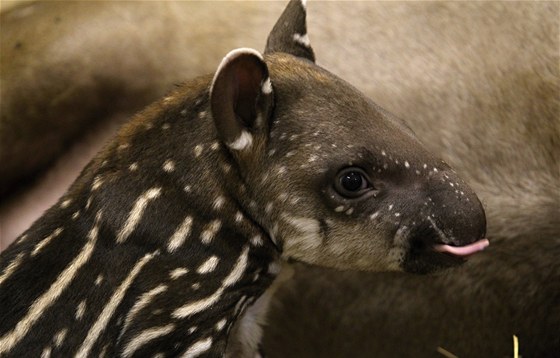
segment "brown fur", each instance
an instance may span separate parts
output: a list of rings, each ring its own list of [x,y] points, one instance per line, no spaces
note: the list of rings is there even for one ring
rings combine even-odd
[[[404,118],[426,145],[457,169],[483,200],[488,217],[488,235],[493,241],[493,248],[463,268],[436,279],[378,274],[373,277],[347,273],[345,282],[326,271],[301,269],[293,284],[280,291],[279,302],[302,301],[301,308],[277,305],[270,326],[270,337],[274,337],[273,351],[290,350],[286,342],[340,342],[359,350],[366,337],[380,344],[396,333],[403,338],[386,355],[408,348],[401,355],[426,349],[421,345],[438,340],[417,339],[432,332],[451,332],[463,321],[467,331],[440,343],[443,347],[465,356],[488,352],[512,355],[508,343],[518,328],[532,337],[521,338],[521,347],[540,349],[545,354],[559,345],[558,341],[546,337],[549,330],[560,331],[552,311],[547,308],[558,302],[547,282],[557,282],[560,275],[554,253],[560,245],[558,202],[560,123],[559,36],[558,3],[321,3],[309,2],[309,29],[319,63],[363,90],[379,104]],[[284,4],[221,3],[219,11],[211,4],[132,4],[121,2],[87,9],[81,19],[74,16],[86,4],[42,5],[49,9],[33,15],[54,21],[56,14],[65,14],[56,27],[36,27],[41,18],[26,19],[24,24],[11,25],[2,14],[2,112],[1,149],[35,141],[37,112],[18,120],[27,124],[18,138],[5,130],[21,108],[51,108],[45,118],[56,121],[70,113],[88,123],[88,110],[75,112],[72,106],[111,110],[115,96],[121,99],[127,111],[138,105],[133,99],[147,100],[163,92],[171,83],[211,69],[226,49],[237,46],[260,46],[261,35],[267,31]],[[50,41],[77,30],[65,22],[73,18],[80,19],[80,29],[95,28],[97,20],[113,21],[115,26],[64,48],[61,55],[76,66],[61,66],[46,55]],[[2,155],[2,164],[13,165],[13,173],[26,175],[40,167],[18,167],[30,152],[14,151],[11,157]],[[20,52],[33,40],[42,44],[34,55],[22,56],[21,62],[5,60],[16,48],[15,38],[22,38]],[[54,137],[41,148],[56,145],[77,135],[72,127],[54,126]],[[77,88],[75,96],[66,97],[69,107],[49,106],[51,99],[71,84]],[[102,78],[109,78],[119,84],[108,100]],[[337,329],[328,331],[313,312],[331,318]],[[377,332],[368,336],[357,335],[356,317],[363,318],[362,332]],[[328,289],[333,292],[330,300],[318,301],[314,298]],[[384,319],[394,323],[384,331],[376,329]],[[351,306],[345,305],[357,290],[362,293]],[[15,81],[22,73],[32,73],[32,80]],[[491,317],[486,321],[464,321],[473,315],[477,317]],[[364,281],[373,280],[378,286],[364,290]],[[514,277],[526,277],[528,295],[523,296],[525,285]],[[415,288],[425,284],[430,293],[420,294]],[[298,287],[311,287],[308,295],[302,297]],[[121,69],[113,59],[128,58]],[[57,153],[41,156],[44,165]],[[223,41],[208,43],[204,41],[210,35]],[[341,285],[351,293],[336,295]],[[155,21],[140,22],[145,14]],[[299,327],[317,327],[313,330],[294,330]],[[193,7],[186,11],[177,10],[176,6]],[[415,313],[423,312],[422,325]],[[495,256],[506,258],[497,265]],[[52,80],[54,68],[61,72]],[[535,261],[540,270],[526,263]],[[485,339],[493,331],[496,339]],[[388,306],[387,301],[403,303]],[[534,355],[532,349],[523,354]]]

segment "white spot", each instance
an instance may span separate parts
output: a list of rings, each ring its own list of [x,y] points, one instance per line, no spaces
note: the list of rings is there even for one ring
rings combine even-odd
[[[209,244],[214,238],[217,233],[221,227],[222,224],[220,220],[213,220],[210,224],[206,226],[201,235],[201,239],[202,243],[207,244]]]
[[[80,215],[80,211],[79,210],[75,212],[72,214],[72,220],[76,220],[79,216]]]
[[[383,149],[381,152],[382,156],[386,156],[386,153]]]
[[[170,124],[168,123],[164,123],[162,126],[162,130],[168,130],[170,128]]]
[[[427,169],[427,164],[424,163],[423,166],[424,169]]]
[[[353,208],[349,208],[346,212],[347,215],[351,215],[353,213],[354,209]]]
[[[175,162],[169,159],[165,161],[162,167],[164,171],[169,173],[174,171],[175,169]]]
[[[198,290],[200,288],[200,284],[199,283],[195,283],[191,285],[191,288],[194,290]]]
[[[192,326],[194,327],[190,327],[187,332],[188,332],[189,335],[193,333],[197,330],[197,326]]]
[[[282,266],[278,261],[273,261],[269,263],[267,270],[268,273],[272,275],[277,275],[280,273]]]
[[[315,162],[318,158],[316,155],[311,155],[308,160],[309,163]]]
[[[274,203],[271,202],[267,203],[267,204],[265,208],[265,212],[268,214],[270,214],[273,208],[273,204]]]
[[[276,149],[270,149],[268,152],[268,156],[270,157],[274,155],[276,151]]]
[[[392,204],[390,204],[388,208],[389,212],[390,211],[392,210],[394,205]]]
[[[95,281],[95,285],[98,286],[102,283],[104,278],[103,279],[103,275],[99,274],[101,275],[98,275]]]
[[[415,170],[415,173],[418,175],[420,175],[420,171],[419,170]]]
[[[201,111],[198,115],[200,120],[201,119],[205,119],[206,115],[207,117],[207,113],[206,111]]]
[[[53,338],[53,342],[54,344],[57,348],[61,346],[65,339],[68,332],[68,328],[64,328],[57,332]]]
[[[253,139],[252,135],[248,132],[246,130],[242,130],[242,131],[239,137],[231,143],[227,144],[231,149],[238,150],[243,150],[248,148],[252,145]]]
[[[454,187],[454,184],[450,182],[449,185],[452,187]]]
[[[254,246],[261,246],[263,245],[263,241],[261,236],[259,235],[254,235],[250,240],[251,244]]]
[[[389,164],[385,163],[384,162],[383,169],[388,169],[388,165]]]
[[[298,43],[308,48],[310,47],[310,41],[308,35],[309,34],[299,34],[297,33],[293,35],[293,40]]]
[[[286,171],[286,167],[284,166],[280,166],[277,170],[278,175],[281,175],[285,173]]]
[[[396,216],[394,217],[400,217],[401,214],[397,212],[398,213],[393,214]]]
[[[72,199],[66,199],[68,200],[64,200],[60,205],[61,208],[67,208],[70,204],[72,201]]]
[[[341,212],[345,210],[345,207],[343,206],[339,206],[335,208],[335,212]]]
[[[76,309],[75,315],[75,319],[77,320],[81,320],[83,317],[85,313],[86,307],[86,301],[84,298],[78,305]]]
[[[181,268],[177,268],[171,271],[169,275],[172,280],[176,280],[176,279],[181,277],[185,275],[189,272],[189,270],[183,267],[179,267]]]
[[[267,95],[272,93],[272,85],[270,79],[271,78],[266,78],[262,85],[262,92]]]
[[[218,210],[221,209],[225,201],[225,198],[223,196],[219,196],[214,200],[213,204],[213,208],[214,210]]]
[[[433,170],[434,173],[437,173],[438,171],[438,169],[434,167]]]
[[[188,193],[190,193],[192,191],[192,187],[191,185],[187,185],[184,187],[184,191]]]
[[[294,156],[296,153],[296,151],[289,151],[286,155],[287,158]]]
[[[210,349],[212,345],[212,339],[213,338],[209,337],[202,340],[200,340],[193,344],[182,356],[182,358],[194,358],[199,356]]]
[[[404,165],[407,169],[410,168],[410,165],[408,161],[406,161],[405,160]]]
[[[219,332],[220,331],[224,328],[227,322],[228,321],[224,318],[217,322],[215,326],[215,330]]]
[[[196,145],[193,150],[195,157],[196,158],[197,158],[202,154],[203,150],[203,146],[201,145]]]
[[[164,102],[169,102],[173,100],[175,98],[172,96],[168,96],[164,98],[163,101]]]
[[[124,144],[119,145],[117,149],[119,150],[123,150],[128,148],[130,145],[128,143],[124,143]]]
[[[214,271],[216,268],[220,260],[217,256],[212,256],[209,258],[203,263],[199,266],[197,270],[196,270],[198,274],[206,274]]]
[[[243,214],[239,211],[237,211],[235,215],[235,222],[237,223],[241,223],[243,220]]]
[[[212,143],[210,147],[211,150],[214,151],[218,150],[220,145],[219,142],[216,141]]]
[[[193,220],[192,216],[186,216],[182,223],[179,225],[174,233],[168,241],[167,251],[171,253],[183,245],[183,244],[191,232]]]
[[[149,202],[159,197],[161,192],[161,188],[157,187],[156,188],[152,188],[143,193],[135,202],[124,225],[120,230],[117,236],[117,243],[123,243],[134,230],[140,221],[147,206]]]
[[[373,213],[371,216],[370,214],[370,219],[373,220],[374,220],[378,217],[380,213],[378,212]]]
[[[138,165],[135,161],[135,163],[130,164],[129,169],[131,171],[136,171],[138,169]]]
[[[136,278],[142,269],[148,262],[152,260],[156,253],[156,252],[143,256],[134,266],[130,273],[115,291],[97,319],[91,327],[83,342],[75,356],[75,358],[84,358],[89,356],[91,350],[99,337],[105,329],[118,306],[119,306],[124,298],[129,287]]]

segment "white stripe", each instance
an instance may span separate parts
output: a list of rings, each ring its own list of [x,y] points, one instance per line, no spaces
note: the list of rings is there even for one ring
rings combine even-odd
[[[119,304],[121,303],[128,289],[141,270],[157,253],[157,250],[156,252],[148,254],[141,258],[135,265],[127,277],[116,290],[103,310],[89,331],[84,341],[75,356],[80,358],[88,356],[95,343],[103,331],[106,327]]]
[[[223,281],[221,287],[213,294],[203,299],[186,304],[176,310],[171,314],[175,318],[184,318],[197,313],[203,311],[218,301],[226,288],[236,283],[241,277],[246,268],[248,259],[248,252],[249,248],[246,246],[235,264],[233,269]]]
[[[219,262],[219,258],[215,256],[212,256],[203,263],[200,266],[197,270],[198,275],[199,274],[204,274],[209,273],[215,270],[216,267]]]
[[[187,216],[181,224],[176,230],[169,240],[167,250],[171,253],[181,246],[182,246],[188,236],[190,235],[192,227],[193,219],[191,216]]]
[[[61,234],[64,229],[60,227],[59,227],[52,233],[36,245],[31,254],[31,256],[35,256],[36,255],[41,251],[43,247],[50,243],[51,240],[57,237]]]
[[[213,338],[209,337],[205,339],[198,341],[191,346],[182,356],[182,358],[194,358],[200,355],[210,349],[212,345],[212,339]]]
[[[158,198],[161,192],[161,188],[151,188],[141,195],[136,201],[125,223],[121,229],[117,236],[117,243],[121,243],[125,241],[128,237],[134,230],[141,219],[146,208],[150,201],[154,199]]]
[[[169,324],[162,327],[156,327],[145,330],[130,340],[123,350],[122,355],[123,358],[129,357],[135,353],[139,349],[146,344],[153,340],[170,333],[174,330],[175,326],[173,324]]]
[[[252,145],[253,139],[252,135],[248,132],[246,130],[242,130],[241,133],[237,139],[231,143],[228,143],[228,145],[231,149],[238,150],[242,150],[248,148]]]
[[[123,327],[120,336],[122,336],[138,313],[151,302],[154,297],[166,291],[168,287],[165,285],[159,285],[153,289],[141,295],[139,299],[135,303],[131,309],[128,313]]]
[[[6,267],[4,271],[0,277],[0,284],[1,284],[12,275],[19,266],[21,264],[23,257],[26,254],[22,253],[19,253],[13,261]]]
[[[14,329],[3,336],[0,340],[0,355],[8,352],[21,340],[48,309],[52,305],[53,305],[64,290],[72,281],[80,269],[90,258],[96,243],[98,234],[98,223],[101,217],[101,213],[97,213],[95,225],[90,231],[88,235],[89,239],[82,250],[64,270],[46,292],[33,302],[25,316],[19,321]]]

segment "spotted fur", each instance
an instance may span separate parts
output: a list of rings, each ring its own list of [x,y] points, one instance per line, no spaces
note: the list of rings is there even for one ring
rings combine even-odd
[[[185,356],[253,356],[258,348],[260,317],[265,310],[283,261],[292,260],[346,269],[425,271],[462,262],[454,254],[459,246],[469,248],[485,235],[485,214],[475,194],[446,164],[426,151],[403,123],[368,100],[354,88],[318,66],[307,36],[304,3],[292,0],[270,34],[264,56],[252,49],[237,49],[226,55],[214,75],[194,79],[137,115],[86,168],[67,193],[1,256],[0,296],[3,311],[0,332],[0,355],[21,356]],[[359,167],[374,186],[358,199],[346,197],[335,190],[341,169]]]

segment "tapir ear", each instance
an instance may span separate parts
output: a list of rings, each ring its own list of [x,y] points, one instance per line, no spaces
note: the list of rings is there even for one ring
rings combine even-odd
[[[291,0],[271,31],[268,38],[265,53],[283,52],[315,62],[315,56],[308,37],[306,25],[306,0]]]
[[[269,77],[268,68],[261,54],[256,50],[244,48],[231,51],[222,61],[214,77],[210,92],[210,101],[212,114],[219,137],[232,150],[242,150],[249,149],[253,142],[253,134],[265,131],[272,104],[272,85]]]

